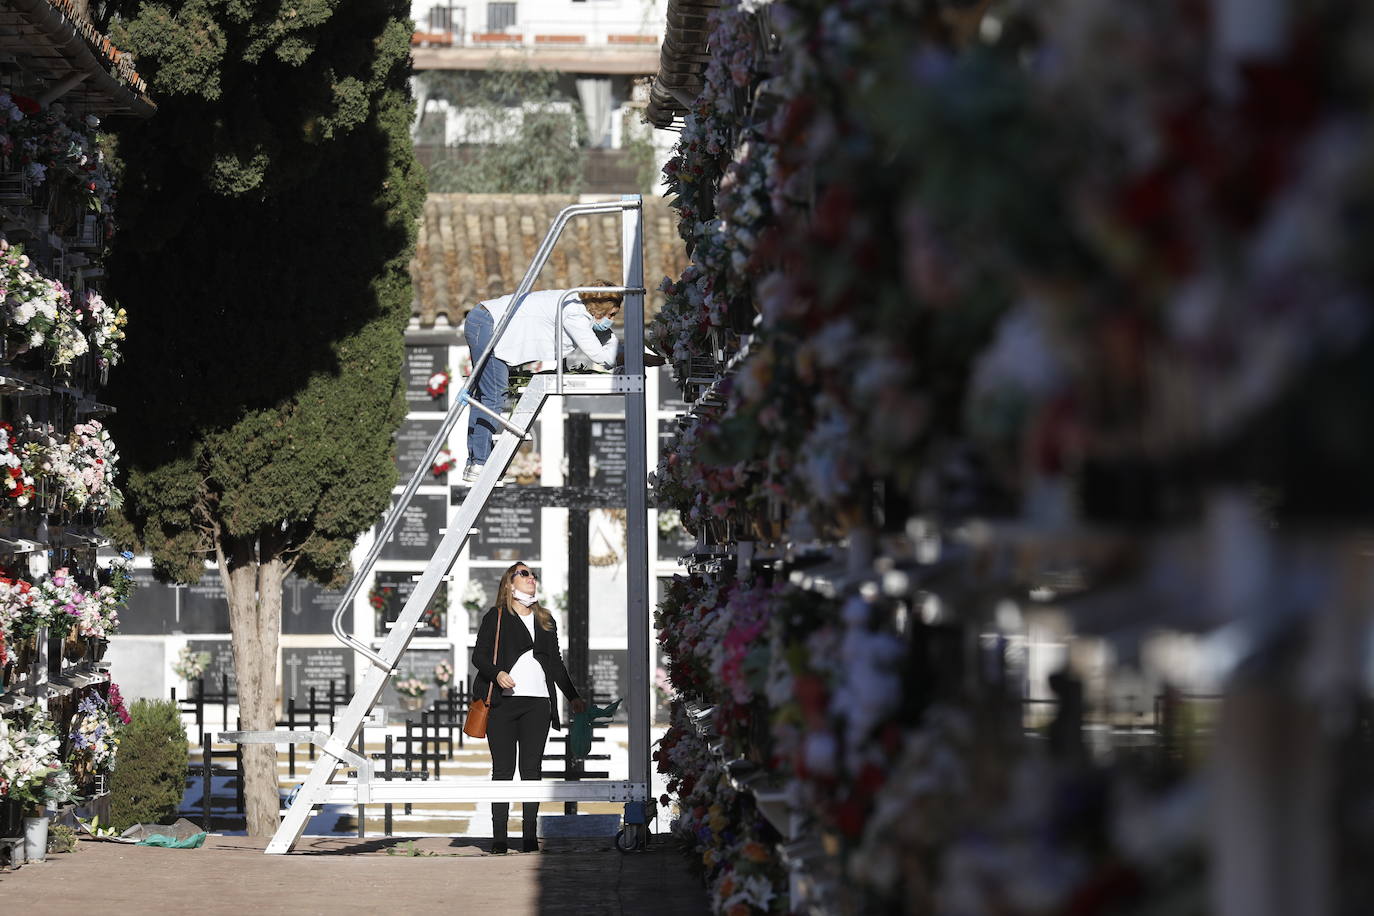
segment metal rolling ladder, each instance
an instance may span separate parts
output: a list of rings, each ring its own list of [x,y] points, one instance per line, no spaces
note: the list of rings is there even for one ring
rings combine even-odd
[[[453,402],[419,466],[384,519],[375,540],[345,592],[333,621],[334,636],[370,662],[346,708],[336,718],[332,733],[281,731],[228,732],[219,736],[226,742],[277,744],[312,742],[322,750],[266,849],[267,854],[287,854],[303,834],[314,807],[327,803],[354,805],[454,801],[608,801],[626,804],[622,848],[643,846],[650,806],[649,731],[649,641],[645,384],[644,367],[644,292],[641,197],[629,194],[619,201],[571,205],[560,212],[542,243],[484,353],[475,359],[473,372]],[[538,783],[493,782],[488,780],[372,781],[372,761],[350,750],[411,639],[423,613],[467,541],[488,500],[549,396],[617,395],[625,398],[627,450],[627,591],[629,770],[627,781],[546,781]],[[623,374],[564,375],[562,358],[555,373],[533,375],[509,418],[489,410],[477,401],[472,385],[541,270],[566,225],[573,217],[607,213],[621,214],[623,282],[621,287],[581,287],[569,293],[589,291],[619,292],[624,294],[625,362]],[[341,620],[372,571],[380,553],[464,410],[469,407],[489,416],[501,429],[481,474],[451,516],[442,539],[386,638],[376,651],[343,630]],[[561,353],[562,320],[555,325],[555,353]]]

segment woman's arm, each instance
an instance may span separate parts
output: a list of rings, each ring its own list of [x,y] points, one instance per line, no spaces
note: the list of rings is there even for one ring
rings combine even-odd
[[[567,337],[592,360],[608,368],[615,364],[618,351],[619,341],[613,333],[603,345],[592,328],[591,318],[585,307],[569,306],[564,312],[564,330]]]
[[[566,697],[574,701],[581,701],[580,695],[572,682],[561,653],[556,626],[553,630],[546,631],[551,645],[551,650],[548,657],[551,665],[550,671],[556,684]]]
[[[497,610],[491,609],[483,618],[479,627],[479,632],[474,646],[471,660],[475,670],[490,682],[495,682],[500,671],[493,661]]]

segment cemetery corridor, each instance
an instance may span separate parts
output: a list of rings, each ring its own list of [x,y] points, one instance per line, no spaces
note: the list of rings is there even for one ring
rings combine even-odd
[[[611,916],[652,913],[667,916],[695,916],[708,912],[705,893],[667,837],[658,837],[645,853],[616,853],[608,839],[549,839],[544,853],[491,856],[469,839],[444,837],[362,839],[305,837],[290,856],[263,856],[267,839],[211,835],[202,849],[178,850],[83,840],[75,854],[51,855],[45,863],[0,875],[0,898],[29,900],[26,911],[34,914],[71,912],[72,903],[60,890],[75,881],[102,888],[106,906],[116,912],[171,912],[191,909],[206,915],[246,912],[308,914],[408,913],[479,910],[498,904],[503,915],[550,914],[557,916]]]

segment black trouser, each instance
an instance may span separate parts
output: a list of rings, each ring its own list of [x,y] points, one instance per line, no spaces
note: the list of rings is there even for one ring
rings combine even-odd
[[[542,779],[542,758],[551,723],[550,699],[543,697],[507,696],[490,711],[487,728],[487,740],[492,759],[492,780],[497,781],[513,780],[517,762],[517,744],[520,776],[525,781]],[[493,839],[504,840],[507,836],[509,804],[504,802],[492,802]],[[535,840],[537,835],[538,802],[525,802],[522,807],[522,835],[525,840]]]

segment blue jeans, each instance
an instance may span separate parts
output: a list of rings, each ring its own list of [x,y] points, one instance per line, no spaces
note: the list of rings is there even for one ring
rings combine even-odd
[[[499,413],[504,413],[506,394],[509,384],[509,367],[493,354],[487,361],[471,389],[481,404]],[[484,464],[491,454],[494,435],[498,427],[492,419],[470,407],[467,434],[468,464]],[[478,305],[469,312],[464,323],[464,335],[474,364],[491,342],[494,329],[494,318],[486,308]]]

